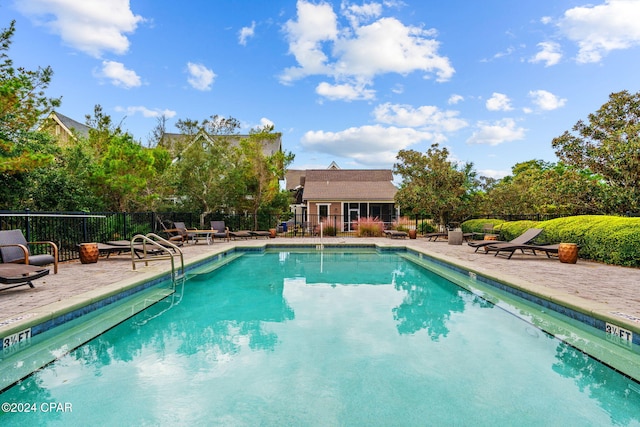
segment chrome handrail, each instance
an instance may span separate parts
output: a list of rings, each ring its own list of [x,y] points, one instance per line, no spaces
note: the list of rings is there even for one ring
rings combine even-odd
[[[130,245],[133,271],[136,267],[136,262],[145,262],[145,266],[148,266],[148,260],[171,259],[171,267],[172,279],[174,286],[176,281],[175,268],[175,263],[174,259],[175,255],[180,255],[182,278],[185,274],[184,261],[183,253],[179,247],[173,243],[161,237],[154,233],[148,233],[147,235],[137,234],[131,240]],[[147,244],[148,244],[160,250],[165,255],[156,255],[151,258],[147,256]],[[137,240],[141,240],[143,257],[136,259],[136,250],[135,245]],[[174,252],[173,254],[169,249],[170,247]]]

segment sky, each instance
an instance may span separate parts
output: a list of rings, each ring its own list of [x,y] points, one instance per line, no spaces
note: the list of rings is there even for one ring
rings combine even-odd
[[[606,103],[611,93],[627,90],[632,93],[640,92],[640,0],[383,0],[366,2],[303,0],[184,0],[0,0],[0,27],[5,28],[15,19],[16,33],[8,54],[15,64],[30,70],[50,66],[55,73],[46,95],[63,98],[59,112],[82,123],[97,105],[145,146],[160,116],[167,118],[167,132],[176,132],[176,120],[203,120],[215,115],[235,118],[242,123],[241,133],[269,124],[282,134],[283,149],[296,155],[291,169],[327,168],[334,160],[342,169],[393,168],[399,149],[411,149],[424,153],[434,142],[448,149],[453,162],[472,162],[478,174],[498,178],[508,175],[515,164],[531,160],[558,161],[550,142]]]

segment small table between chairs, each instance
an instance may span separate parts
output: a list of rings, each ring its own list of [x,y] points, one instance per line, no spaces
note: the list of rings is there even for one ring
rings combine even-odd
[[[197,243],[197,239],[194,238],[198,236],[203,236],[206,238],[208,246],[209,245],[211,245],[213,240],[212,238],[212,234],[216,233],[218,231],[213,229],[207,230],[191,229],[187,229],[187,232],[190,237],[193,236],[194,240],[194,243]]]

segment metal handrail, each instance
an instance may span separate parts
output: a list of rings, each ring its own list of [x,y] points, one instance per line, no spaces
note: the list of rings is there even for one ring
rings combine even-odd
[[[148,261],[151,259],[155,260],[164,259],[171,259],[172,280],[174,284],[176,279],[175,270],[174,254],[168,249],[170,248],[174,250],[175,254],[180,254],[182,276],[183,278],[185,273],[184,262],[184,258],[183,253],[178,246],[154,233],[149,233],[146,235],[138,234],[133,237],[130,244],[133,270],[135,270],[136,262],[145,262],[145,266],[148,266]],[[150,259],[147,255],[147,244],[148,244],[160,250],[165,255],[157,255]],[[143,252],[143,257],[136,259],[136,247],[135,249],[136,240],[141,240]]]

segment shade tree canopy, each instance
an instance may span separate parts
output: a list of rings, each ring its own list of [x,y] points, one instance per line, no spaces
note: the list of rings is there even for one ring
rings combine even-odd
[[[624,212],[629,211],[638,212],[640,208],[640,151],[640,92],[633,94],[627,91],[610,94],[609,100],[594,113],[588,115],[587,121],[579,120],[572,128],[571,132],[567,131],[552,140],[552,146],[560,160],[566,164],[581,169],[587,169],[596,174],[600,175],[610,188],[608,202],[610,211]]]

